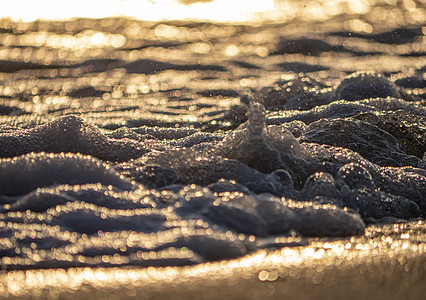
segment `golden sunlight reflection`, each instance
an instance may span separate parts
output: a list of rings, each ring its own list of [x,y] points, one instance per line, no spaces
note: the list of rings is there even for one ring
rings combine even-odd
[[[330,1],[322,0],[303,1],[283,0],[263,0],[259,1],[235,0],[94,0],[90,1],[84,0],[65,1],[45,0],[34,1],[28,0],[16,0],[3,3],[0,13],[0,17],[9,17],[13,19],[28,22],[40,19],[67,19],[76,17],[97,18],[124,16],[150,21],[191,19],[200,20],[207,20],[219,22],[236,22],[283,21],[299,17],[315,20],[323,20],[342,13],[364,14],[368,12],[374,4],[385,0],[334,0]],[[404,4],[412,18],[422,17],[421,8],[417,7],[415,2],[406,0]],[[365,25],[361,25],[364,30]],[[393,2],[389,0],[385,2]]]
[[[269,11],[274,9],[274,0],[251,1],[239,0],[192,1],[174,1],[152,0],[96,0],[88,1],[84,0],[66,1],[43,0],[37,1],[18,0],[2,3],[2,9],[0,13],[0,17],[10,17],[15,20],[32,21],[39,19],[64,19],[76,17],[85,17],[96,18],[120,16],[134,17],[139,19],[148,20],[177,19],[208,19],[218,21],[242,21],[251,18],[253,13]],[[196,2],[190,5],[182,5],[194,2]]]
[[[109,297],[114,294],[121,297],[123,292],[129,297],[141,296],[148,298],[155,296],[169,297],[172,295],[179,299],[184,299],[194,293],[203,293],[203,295],[228,296],[237,295],[242,288],[248,295],[254,294],[258,298],[262,298],[276,291],[278,295],[301,292],[301,288],[327,294],[332,287],[334,299],[339,299],[339,289],[352,291],[352,297],[359,291],[373,293],[377,283],[383,284],[381,291],[385,290],[394,291],[394,287],[399,285],[403,277],[411,283],[410,293],[418,293],[417,281],[421,282],[426,249],[423,242],[419,244],[414,241],[406,240],[408,234],[419,234],[414,229],[422,224],[414,222],[408,226],[402,224],[395,226],[390,225],[382,227],[370,226],[365,233],[376,238],[354,237],[341,241],[313,239],[308,247],[295,247],[272,251],[262,250],[238,259],[200,264],[194,266],[157,268],[153,267],[128,269],[118,268],[89,268],[19,271],[9,272],[0,278],[0,293],[7,297],[19,297],[49,295],[58,298],[76,298],[75,293],[82,293],[82,297],[90,295],[97,298]],[[183,252],[178,249],[170,249],[166,251],[159,251],[156,255],[167,257]],[[176,289],[177,284],[186,286],[181,289]],[[114,259],[114,256],[106,256],[102,259]],[[116,256],[118,266],[120,258]],[[377,235],[385,232],[386,236]],[[270,286],[264,284],[275,284]]]

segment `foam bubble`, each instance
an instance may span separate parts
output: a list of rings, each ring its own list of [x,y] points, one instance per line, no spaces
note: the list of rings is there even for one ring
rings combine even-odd
[[[81,118],[76,116],[71,115],[60,117],[49,123],[31,129],[20,131],[0,134],[0,157],[11,157],[31,152],[40,152],[42,151],[56,153],[67,152],[87,154],[106,160],[117,161],[124,161],[141,156],[146,152],[143,146],[131,140],[118,140],[110,139],[101,133],[99,129],[87,123]]]
[[[104,185],[112,185],[122,189],[130,190],[135,188],[131,182],[122,177],[107,165],[92,157],[75,154],[51,154],[42,152],[40,153],[31,153],[11,158],[0,160],[0,194],[12,196],[22,195],[38,188],[50,186],[58,184],[71,184],[73,185],[91,183],[100,183]]]

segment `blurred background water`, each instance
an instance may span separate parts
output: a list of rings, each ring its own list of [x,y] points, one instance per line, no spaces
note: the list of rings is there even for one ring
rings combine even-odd
[[[32,21],[39,19],[65,19],[77,17],[83,17],[98,18],[124,16],[145,20],[155,21],[164,20],[180,20],[187,19],[242,23],[251,22],[285,22],[296,18],[311,20],[326,20],[338,15],[345,15],[349,18],[361,15],[368,15],[375,19],[379,19],[385,22],[393,22],[400,26],[422,23],[425,18],[425,0],[305,0],[301,1],[289,0],[93,0],[89,1],[83,0],[66,1],[44,0],[33,1],[29,0],[16,0],[14,1],[4,1],[1,5],[0,17],[9,17],[15,20]],[[368,25],[357,22],[356,26],[368,31]]]

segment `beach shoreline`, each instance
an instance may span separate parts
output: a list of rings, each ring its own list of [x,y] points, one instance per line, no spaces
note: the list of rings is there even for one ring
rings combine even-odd
[[[424,221],[413,221],[408,223],[392,224],[369,227],[366,232],[370,237],[354,237],[344,240],[329,241],[314,239],[309,246],[286,248],[278,250],[261,250],[238,259],[184,267],[142,268],[82,268],[35,270],[1,272],[0,277],[1,299],[73,299],[77,298],[106,299],[186,299],[193,297],[204,299],[234,299],[238,298],[251,299],[281,299],[285,297],[289,299],[359,299],[372,296],[376,299],[422,299],[426,288],[424,284],[426,259],[425,226]]]
[[[377,11],[349,12],[323,19],[296,18],[278,22],[267,20],[260,25],[179,21],[147,22],[129,18],[81,19],[54,21],[16,22],[2,18],[0,25],[0,299],[191,299],[362,299],[423,299],[426,292],[426,201],[426,106],[424,28],[418,16],[424,10],[378,2]]]

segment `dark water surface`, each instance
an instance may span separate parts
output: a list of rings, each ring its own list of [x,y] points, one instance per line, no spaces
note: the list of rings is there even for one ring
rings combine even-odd
[[[297,20],[260,26],[186,22],[155,23],[123,18],[94,20],[86,19],[24,23],[0,20],[0,257],[3,271],[84,267],[149,267],[194,266],[205,270],[191,276],[195,269],[166,269],[155,275],[126,273],[123,278],[176,275],[204,280],[207,274],[223,274],[234,268],[240,268],[259,282],[273,282],[286,276],[294,263],[301,277],[314,284],[319,265],[314,262],[323,257],[324,263],[340,270],[333,261],[342,256],[353,256],[355,262],[345,272],[363,266],[380,269],[384,279],[393,267],[403,273],[415,269],[408,282],[419,297],[424,277],[426,230],[423,220],[426,213],[426,136],[424,28],[404,7],[382,5],[383,13],[398,12],[403,15],[398,24],[393,21],[383,22],[378,15],[339,15],[325,21]],[[24,273],[4,272],[0,289],[7,296],[23,296],[34,284],[42,296],[54,286],[71,286],[64,283],[48,283],[48,276],[74,277],[68,270],[31,271],[18,287],[12,284]],[[75,269],[77,273],[95,286],[89,293],[97,293],[96,283],[125,271],[116,269],[90,281],[96,269]],[[290,295],[292,289],[275,286],[271,296]],[[261,262],[275,271],[260,270]],[[272,291],[259,289],[259,298]],[[170,296],[167,284],[163,296]],[[140,282],[135,291],[144,291]],[[383,264],[392,252],[389,264]]]

